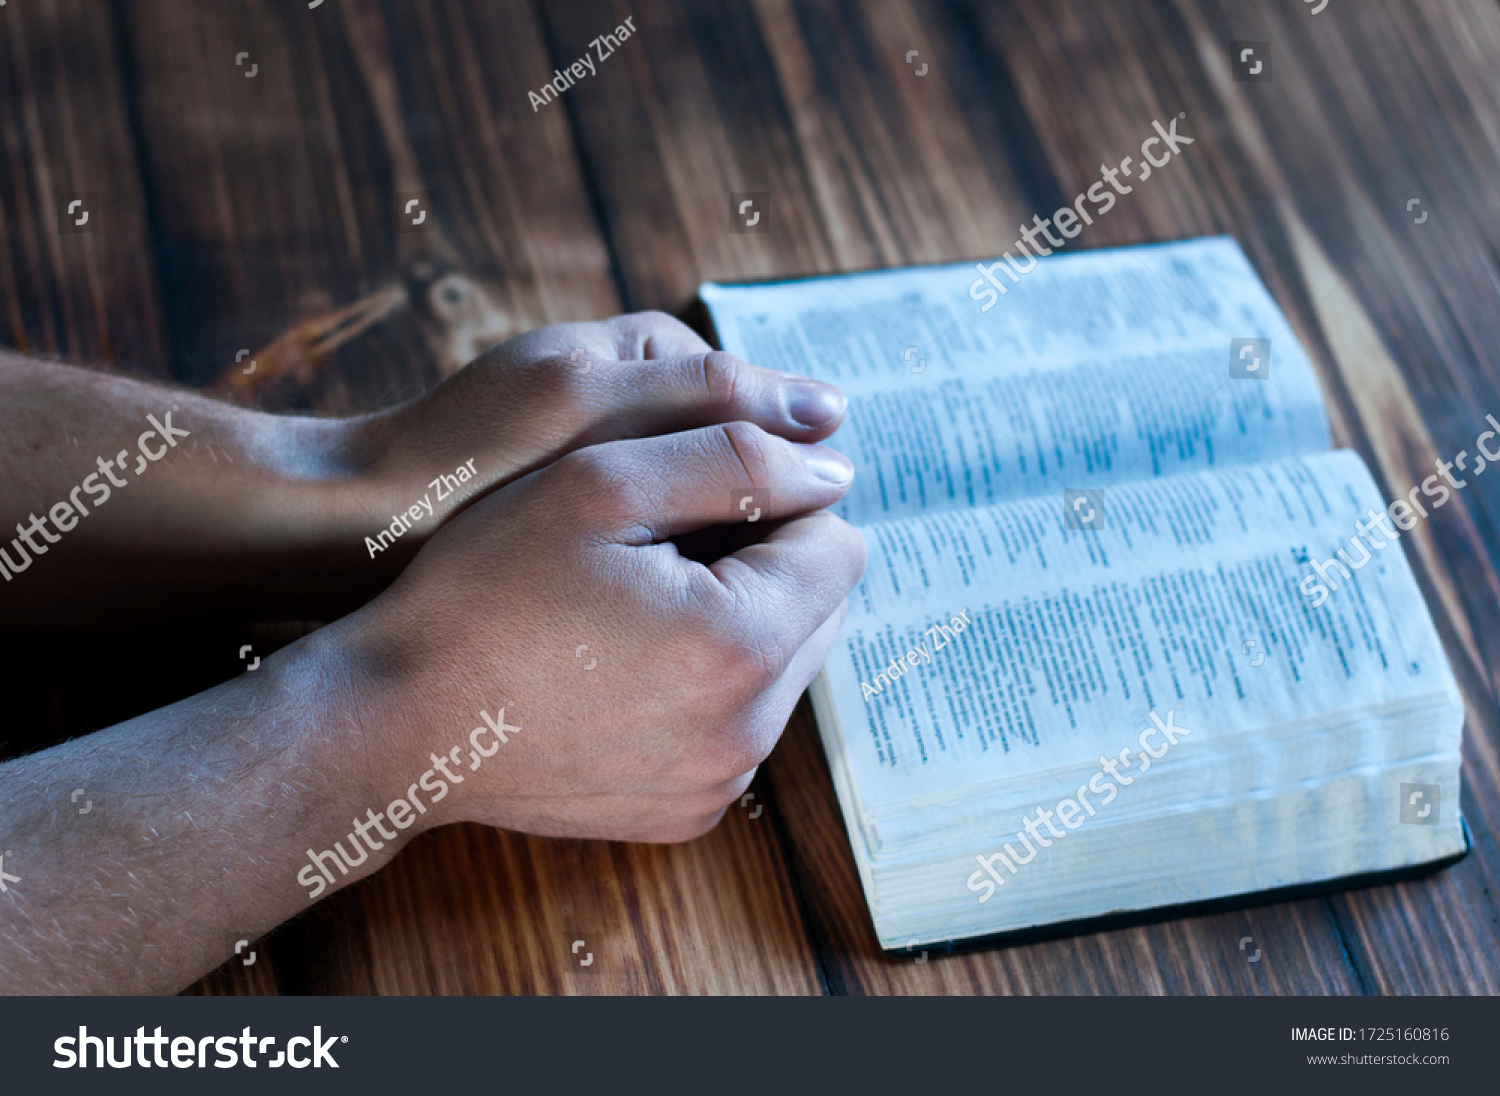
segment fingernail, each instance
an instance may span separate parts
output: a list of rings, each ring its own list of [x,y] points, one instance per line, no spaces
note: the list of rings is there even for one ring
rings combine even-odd
[[[854,473],[852,465],[848,460],[833,450],[824,449],[804,455],[805,464],[814,475],[820,479],[835,484],[845,484],[852,480]]]
[[[843,412],[847,404],[847,399],[841,391],[834,386],[807,379],[795,379],[786,382],[789,413],[796,422],[805,427],[821,427],[837,419]]]

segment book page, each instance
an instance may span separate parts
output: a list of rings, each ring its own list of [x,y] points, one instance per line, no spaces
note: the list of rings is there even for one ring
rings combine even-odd
[[[1014,284],[1002,269],[994,274],[1008,292],[971,296],[971,287],[989,285],[969,263],[752,286],[705,285],[700,289],[724,349],[763,367],[820,378],[840,386],[851,399],[845,423],[830,442],[856,465],[856,485],[835,511],[856,524],[1037,496],[1322,451],[1331,443],[1315,372],[1283,317],[1233,238],[1220,237],[1045,258]],[[1234,344],[1246,338],[1270,340],[1269,351],[1259,344]]]
[[[1284,725],[1334,726],[1349,713],[1401,713],[1424,703],[1459,703],[1450,669],[1398,539],[1357,536],[1355,523],[1384,504],[1358,454],[1339,451],[1286,461],[1128,484],[1091,499],[1102,510],[1091,532],[1066,528],[1058,499],[1034,499],[865,527],[870,563],[826,668],[828,688],[862,808],[872,817],[952,800],[963,788],[985,795],[1007,781],[1032,782],[1050,770],[1097,769],[1098,759],[1135,746],[1138,732],[1170,714],[1194,733],[1178,750],[1275,751],[1264,729]],[[1324,598],[1317,598],[1311,564],[1331,558],[1340,546],[1355,565]],[[1353,745],[1378,761],[1385,747],[1377,740]]]

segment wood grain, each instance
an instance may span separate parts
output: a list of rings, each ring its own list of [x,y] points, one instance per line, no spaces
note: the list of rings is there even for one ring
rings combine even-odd
[[[41,0],[0,10],[0,136],[7,158],[0,180],[0,338],[12,348],[101,364],[121,364],[146,375],[167,376],[167,342],[144,184],[130,123],[129,58],[122,55],[110,11],[88,0]],[[75,197],[84,204],[69,217],[67,207]],[[82,229],[73,224],[82,212],[88,217]]]
[[[1338,443],[1359,449],[1390,498],[1467,448],[1500,406],[1500,190],[1500,10],[1486,0],[1334,0],[1323,12],[1275,0],[948,0],[504,3],[351,0],[322,4],[30,1],[0,9],[0,130],[12,155],[0,181],[0,338],[30,350],[131,363],[262,406],[342,414],[418,393],[512,330],[642,308],[687,309],[700,281],[792,276],[991,256],[1008,246],[1021,222],[1061,206],[1172,116],[1195,144],[1069,246],[1088,249],[1223,232],[1239,239],[1318,367]],[[754,787],[761,816],[736,808],[709,838],[673,849],[543,840],[460,826],[422,837],[385,872],[322,903],[258,943],[254,968],[231,961],[195,989],[207,993],[1490,993],[1500,991],[1500,849],[1500,647],[1489,630],[1500,595],[1500,479],[1477,478],[1407,538],[1407,549],[1468,703],[1463,798],[1476,849],[1462,864],[1421,881],[952,958],[887,958],[878,950],[816,735],[804,704]],[[72,641],[5,637],[6,673],[35,744],[109,724],[231,676],[243,625],[216,634]],[[526,96],[630,15],[638,32],[559,99],[533,112]],[[108,232],[65,235],[50,204],[62,190],[107,190]],[[1269,42],[1271,83],[1236,81],[1229,42]],[[731,232],[732,195],[766,192],[768,232]],[[424,232],[398,231],[398,197],[417,191],[432,205]],[[257,651],[306,629],[260,626]],[[1263,957],[1252,965],[1237,944],[1248,935]],[[888,329],[893,356],[915,340]],[[258,363],[249,375],[233,359],[242,348]],[[576,967],[575,938],[596,962]]]

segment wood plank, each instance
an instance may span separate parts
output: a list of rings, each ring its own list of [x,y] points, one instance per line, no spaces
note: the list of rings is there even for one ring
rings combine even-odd
[[[164,254],[180,380],[204,385],[223,380],[224,389],[271,406],[360,410],[410,397],[507,335],[547,322],[609,314],[617,305],[563,118],[531,120],[520,78],[543,71],[546,49],[523,5],[393,5],[388,12],[366,0],[310,11],[298,4],[283,10],[241,0],[205,13],[160,0],[130,8],[129,37],[140,59],[143,126],[149,165],[161,178]],[[409,193],[430,206],[420,230],[398,231],[398,197]],[[246,380],[232,365],[242,348],[260,371]]]
[[[307,406],[323,412],[361,410],[420,391],[505,334],[549,322],[609,316],[620,308],[564,112],[532,113],[526,93],[552,75],[542,31],[525,2],[379,5],[356,0],[311,11],[238,2],[205,6],[143,0],[127,20],[140,74],[143,135],[161,209],[179,376],[273,406]],[[810,993],[820,989],[788,874],[771,826],[733,817],[703,840],[666,848],[542,840],[475,827],[451,827],[415,841],[386,872],[335,896],[259,943],[253,969],[232,960],[195,988],[202,993],[265,992],[267,970],[281,992],[316,993]],[[397,196],[412,190],[431,196],[432,232],[397,232]],[[269,389],[235,382],[234,348],[250,348],[281,379]],[[467,297],[445,312],[442,296],[457,283]],[[233,62],[239,51],[260,67],[253,78]],[[571,963],[593,951],[596,960],[577,974]]]
[[[1327,205],[1344,211],[1314,235],[1311,219],[1286,218],[1296,261],[1311,292],[1315,321],[1339,375],[1359,446],[1390,498],[1404,494],[1461,450],[1474,456],[1476,435],[1488,428],[1483,414],[1500,406],[1493,341],[1496,254],[1485,242],[1496,199],[1491,188],[1476,184],[1496,171],[1495,111],[1489,76],[1500,53],[1500,15],[1492,5],[1361,6],[1358,19],[1303,28],[1319,31],[1318,60],[1288,70],[1284,91],[1289,102],[1328,95],[1327,58],[1336,57],[1345,116],[1336,128],[1313,112],[1281,113],[1267,144],[1337,150],[1323,163],[1296,164],[1281,187],[1288,200],[1319,182]],[[1372,993],[1495,993],[1500,982],[1500,904],[1488,885],[1498,868],[1492,834],[1500,795],[1495,646],[1486,633],[1500,589],[1495,562],[1500,535],[1492,516],[1500,487],[1470,475],[1455,501],[1410,534],[1406,551],[1424,586],[1467,701],[1463,809],[1475,837],[1475,852],[1465,863],[1423,882],[1342,895],[1332,903]],[[1286,34],[1288,45],[1312,57],[1302,32]],[[1385,80],[1371,82],[1366,62],[1377,54]],[[1416,195],[1429,213],[1419,221],[1406,202]]]
[[[37,0],[7,5],[0,13],[0,138],[8,156],[0,186],[0,341],[19,350],[101,364],[114,363],[148,375],[169,376],[163,312],[158,289],[146,197],[132,140],[128,111],[133,93],[111,19],[89,0]],[[66,209],[75,198],[81,203],[70,217]]]
[[[596,179],[629,306],[681,310],[703,279],[740,280],[932,261],[1002,247],[1010,208],[1018,211],[1031,194],[997,144],[1024,149],[1034,145],[1023,120],[994,107],[984,90],[1005,76],[972,70],[957,43],[963,29],[940,13],[890,1],[860,7],[739,0],[709,8],[655,1],[637,7],[636,34],[620,46],[556,105],[574,112]],[[593,1],[547,9],[558,58],[577,58],[620,22],[613,5]],[[732,194],[769,191],[768,230],[748,233],[731,232]],[[913,41],[931,41],[929,74],[918,78],[903,57]]]

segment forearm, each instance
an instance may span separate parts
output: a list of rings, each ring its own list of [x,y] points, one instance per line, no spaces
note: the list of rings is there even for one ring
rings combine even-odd
[[[350,846],[351,823],[389,800],[384,759],[358,726],[342,641],[325,628],[266,661],[256,673],[111,729],[0,766],[0,883],[0,992],[175,993],[232,955],[236,939],[255,939],[311,903],[308,885],[296,877],[309,862],[307,852]],[[379,868],[426,819],[387,841],[373,831],[361,864],[338,872],[316,891],[334,890]]]
[[[0,353],[0,630],[135,626],[196,614],[327,620],[356,608],[388,585],[436,530],[477,499],[578,449],[629,437],[646,437],[732,422],[746,422],[799,443],[818,442],[837,429],[845,399],[831,387],[753,367],[709,348],[687,328],[667,317],[646,315],[538,329],[499,346],[423,396],[382,413],[340,420],[266,415],[130,380]]]
[[[0,628],[93,627],[214,612],[327,619],[363,602],[389,582],[416,544],[373,561],[364,548],[363,535],[390,522],[381,493],[373,489],[358,442],[359,421],[268,415],[110,375],[0,353]]]

